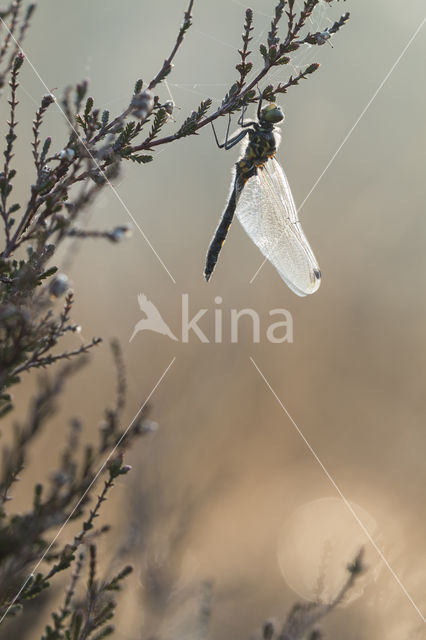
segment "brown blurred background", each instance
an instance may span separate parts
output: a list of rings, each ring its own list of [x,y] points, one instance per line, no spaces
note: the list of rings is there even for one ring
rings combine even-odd
[[[205,578],[213,582],[211,638],[246,638],[269,616],[283,619],[294,601],[313,592],[319,569],[318,554],[327,542],[331,546],[330,581],[336,585],[363,538],[362,530],[338,499],[338,494],[249,359],[255,361],[345,496],[359,506],[359,514],[424,615],[426,611],[424,559],[425,549],[426,342],[425,253],[426,149],[425,26],[302,209],[301,220],[324,273],[319,293],[301,300],[291,293],[268,263],[251,285],[249,281],[262,261],[260,253],[235,221],[211,283],[206,286],[202,276],[205,252],[229,191],[230,171],[238,151],[219,152],[208,127],[198,136],[171,144],[147,166],[126,168],[116,187],[177,282],[173,283],[136,229],[132,239],[116,247],[88,240],[80,249],[70,273],[76,293],[75,319],[81,322],[84,337],[118,337],[123,345],[129,375],[129,421],[175,356],[175,362],[152,398],[152,416],[159,424],[158,432],[130,455],[134,478],[123,480],[110,504],[110,519],[127,504],[127,515],[154,519],[151,527],[140,521],[141,549],[132,560],[137,568],[118,623],[117,638],[140,638],[141,575],[147,567],[146,539],[158,563],[171,563],[184,601],[200,598],[196,585]],[[350,23],[327,45],[295,56],[296,69],[306,61],[321,61],[322,69],[280,100],[286,114],[278,158],[287,173],[297,205],[301,203],[425,15],[424,1],[412,0],[408,9],[396,0],[353,1],[320,8],[321,28],[347,9],[353,14]],[[126,105],[136,78],[151,79],[172,47],[186,4],[183,0],[155,3],[130,0],[125,3],[43,0],[24,49],[50,89],[60,96],[65,86],[88,76],[95,103],[116,113]],[[207,96],[219,101],[234,78],[245,3],[226,0],[195,2],[194,22],[169,78],[178,123]],[[260,313],[264,333],[270,309],[285,307],[294,320],[294,344],[253,343],[247,326],[238,344],[230,344],[228,321],[223,344],[201,344],[195,336],[186,345],[153,333],[140,333],[128,344],[134,325],[141,317],[136,298],[140,291],[153,301],[176,334],[180,334],[182,292],[189,294],[191,310],[210,309],[200,325],[211,337],[215,296],[223,297],[223,311],[251,307]],[[424,637],[424,623],[368,542],[369,577],[362,596],[323,622],[329,638],[395,639]],[[90,438],[115,385],[112,360],[106,344],[97,351],[86,371],[70,385],[60,416],[34,453],[34,473],[48,467],[59,446],[70,413],[83,416]],[[29,134],[21,137],[20,160],[25,180],[31,180],[32,166],[28,142],[33,112],[45,90],[27,65],[22,78],[20,121]],[[104,228],[129,222],[125,212],[111,191],[104,193],[90,213],[89,228]],[[254,56],[273,12],[274,0],[255,0]],[[161,633],[195,638],[186,608]],[[61,115],[51,109],[49,128],[59,150],[67,138]],[[16,496],[25,504],[30,483]],[[20,395],[22,414],[31,389]],[[225,119],[217,124],[222,137],[226,127]],[[283,81],[292,70],[282,67]]]

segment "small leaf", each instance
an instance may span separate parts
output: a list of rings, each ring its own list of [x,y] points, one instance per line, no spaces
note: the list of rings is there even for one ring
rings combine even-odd
[[[151,162],[153,160],[153,156],[147,155],[131,154],[126,157],[126,159],[130,159],[130,160],[139,164],[143,164]]]
[[[54,266],[44,272],[39,276],[39,280],[43,280],[47,278],[57,272],[58,268]]]
[[[283,56],[283,57],[279,59],[274,63],[277,65],[285,65],[289,63],[291,59],[287,56]]]
[[[84,116],[85,120],[87,120],[93,107],[94,103],[94,101],[92,97],[89,97],[86,102],[85,108],[84,111]]]
[[[42,165],[44,162],[48,152],[51,145],[51,139],[49,136],[45,141],[43,145],[43,148],[40,157],[40,164]]]
[[[319,69],[320,65],[319,63],[311,63],[313,64],[309,65],[305,71],[306,74],[310,74],[313,73]]]

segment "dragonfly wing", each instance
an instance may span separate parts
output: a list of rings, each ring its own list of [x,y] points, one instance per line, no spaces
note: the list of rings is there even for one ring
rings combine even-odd
[[[272,158],[267,161],[263,167],[258,169],[257,174],[247,180],[239,196],[236,211],[237,216],[245,230],[266,258],[272,263],[291,290],[300,296],[312,294],[319,288],[321,276],[317,261],[299,222],[295,205],[286,176],[276,160]]]

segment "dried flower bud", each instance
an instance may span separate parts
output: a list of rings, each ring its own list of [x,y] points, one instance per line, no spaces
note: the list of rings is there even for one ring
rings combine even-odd
[[[263,628],[263,639],[266,640],[270,640],[273,638],[274,632],[274,626],[272,622],[273,621],[266,621]]]
[[[21,67],[24,61],[24,56],[21,52],[16,55],[16,56],[13,63],[13,70],[16,71]]]
[[[50,283],[49,287],[49,291],[52,297],[58,298],[65,294],[70,288],[70,283],[68,278],[65,274],[59,273],[53,279]]]
[[[326,41],[330,39],[331,37],[330,33],[327,31],[322,31],[324,32],[319,32],[315,34],[314,35],[314,39],[315,37],[316,44],[320,45],[320,46],[326,43]]]
[[[75,546],[70,544],[66,544],[61,553],[61,559],[64,560],[72,560],[74,552],[75,552]]]
[[[170,115],[172,115],[175,107],[175,103],[171,100],[168,100],[162,105],[166,112]]]
[[[40,170],[37,181],[37,185],[45,185],[48,181],[52,173],[50,168],[46,165],[44,165]]]
[[[53,473],[50,475],[52,482],[53,482],[59,486],[63,486],[72,480],[69,473],[65,473],[64,471],[57,471]]]
[[[96,168],[90,171],[90,178],[98,185],[104,185],[107,181],[107,179],[104,173],[100,169]]]
[[[131,107],[133,115],[141,119],[145,119],[149,114],[152,110],[154,105],[154,101],[151,91],[146,90],[141,93],[134,95],[131,102]]]
[[[46,165],[45,165],[41,167],[40,172],[40,177],[46,177],[50,175],[51,173],[51,169]]]
[[[110,233],[109,237],[112,242],[119,242],[124,239],[127,238],[131,237],[133,233],[132,227],[129,225],[125,225],[117,227]]]
[[[46,94],[42,97],[41,106],[44,110],[45,109],[51,104],[55,102],[56,100],[55,96],[51,94]]]
[[[82,101],[87,91],[89,82],[87,78],[82,80],[82,82],[77,84],[76,88],[77,98],[80,102]]]
[[[118,453],[108,461],[107,466],[108,471],[109,469],[110,477],[112,478],[116,477],[121,474],[122,465],[123,461],[123,455],[122,453]]]
[[[41,256],[45,263],[49,258],[51,258],[52,257],[55,251],[55,245],[51,243],[49,243],[42,249]]]
[[[309,65],[305,71],[305,74],[309,74],[313,73],[319,69],[320,65],[319,63],[311,63],[313,64]]]
[[[138,433],[142,434],[155,433],[158,429],[158,423],[153,421],[147,420],[143,420],[140,425],[138,425],[137,429]]]
[[[74,159],[75,155],[75,153],[74,149],[68,147],[66,148],[61,150],[59,154],[59,158],[62,160],[66,160],[70,162]]]

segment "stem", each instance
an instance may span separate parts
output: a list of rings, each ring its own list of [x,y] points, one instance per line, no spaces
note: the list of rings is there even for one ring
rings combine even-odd
[[[11,39],[16,29],[17,25],[18,17],[22,2],[22,0],[17,0],[12,10],[12,17],[9,28],[6,25],[7,31],[3,46],[0,51],[0,65],[9,47]]]
[[[235,106],[244,98],[246,94],[256,86],[269,71],[273,64],[265,65],[265,66],[252,82],[241,92],[232,97],[231,101],[222,106],[213,114],[200,121],[197,126],[196,131],[197,131],[215,120],[219,117],[227,114],[232,111]],[[149,150],[154,147],[180,139],[176,134],[172,134],[172,135],[157,139],[147,144],[146,142],[132,148],[132,152],[135,152],[143,150]],[[257,98],[254,102],[258,102]]]
[[[1,205],[0,209],[4,224],[6,239],[6,245],[9,246],[10,236],[9,216],[7,210],[7,200],[11,189],[10,184],[12,177],[10,174],[10,164],[13,157],[13,147],[16,137],[15,130],[17,123],[15,116],[18,103],[16,96],[19,85],[17,79],[20,67],[22,65],[23,57],[16,57],[14,63],[10,81],[11,93],[11,97],[9,101],[10,109],[10,118],[8,132],[6,136],[6,148],[4,152],[5,160],[3,170],[3,176],[4,184],[1,193]]]
[[[164,79],[165,76],[170,72],[173,60],[183,41],[186,32],[191,25],[191,20],[192,16],[191,14],[194,3],[194,0],[190,0],[187,10],[184,15],[184,21],[178,34],[176,42],[168,58],[165,60],[161,69],[155,77],[149,84],[148,89],[151,90]]]

